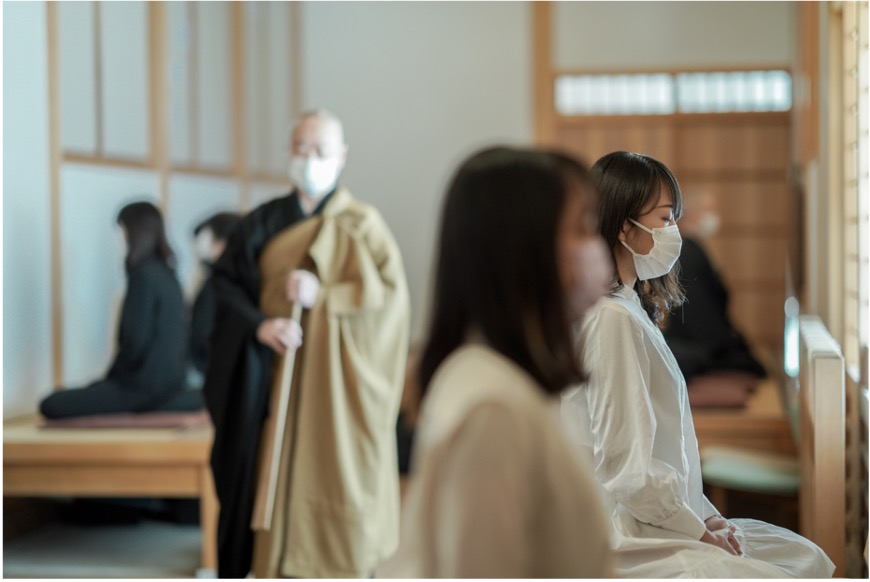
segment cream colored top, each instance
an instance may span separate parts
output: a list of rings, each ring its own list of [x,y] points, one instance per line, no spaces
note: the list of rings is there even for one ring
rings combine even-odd
[[[577,458],[562,432],[558,416],[558,399],[547,398],[530,376],[506,358],[484,345],[469,344],[453,353],[439,368],[424,401],[413,463],[413,474],[401,527],[399,552],[377,575],[382,577],[471,578],[607,577],[612,573],[611,553],[608,547],[609,529],[590,467]]]

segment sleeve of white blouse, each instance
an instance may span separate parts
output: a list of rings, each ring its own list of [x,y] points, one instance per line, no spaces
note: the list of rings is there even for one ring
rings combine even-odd
[[[432,513],[436,522],[431,524],[434,540],[434,550],[440,576],[450,578],[511,578],[524,571],[527,563],[528,535],[534,535],[532,524],[528,522],[530,495],[528,480],[524,478],[531,453],[530,444],[535,440],[512,411],[498,403],[479,406],[469,414],[449,444],[450,453],[441,469],[437,494],[438,511]]]
[[[693,539],[700,539],[706,530],[703,521],[688,505],[686,480],[670,465],[652,456],[657,421],[649,393],[650,362],[643,339],[641,328],[629,313],[617,307],[599,306],[583,326],[582,333],[585,366],[591,375],[585,394],[588,402],[596,472],[604,488],[639,521],[684,534]]]
[[[716,507],[709,500],[706,496],[703,496],[704,510],[704,515],[700,517],[702,517],[705,521],[709,518],[715,516],[719,516],[720,514]]]

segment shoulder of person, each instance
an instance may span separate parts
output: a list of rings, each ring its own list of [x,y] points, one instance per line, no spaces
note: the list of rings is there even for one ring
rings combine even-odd
[[[583,335],[616,332],[623,332],[629,329],[641,330],[642,322],[638,320],[635,306],[626,298],[618,296],[604,296],[589,310],[584,318],[581,328]]]
[[[341,228],[356,237],[380,239],[387,238],[392,239],[392,233],[381,213],[376,207],[351,196],[350,200],[336,217]]]
[[[432,392],[450,392],[448,399],[460,406],[470,406],[476,402],[492,401],[509,402],[527,402],[541,393],[535,381],[523,369],[506,357],[486,345],[468,344],[453,352],[440,366],[432,380],[433,388]]]

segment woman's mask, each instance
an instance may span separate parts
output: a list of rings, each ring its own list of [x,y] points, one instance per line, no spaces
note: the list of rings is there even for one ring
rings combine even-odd
[[[632,219],[628,219],[643,230],[651,234],[653,239],[653,248],[645,255],[639,254],[635,251],[624,241],[620,241],[623,245],[632,255],[638,279],[642,281],[657,278],[665,275],[670,272],[680,255],[682,241],[678,226],[676,224],[661,228],[649,229]]]

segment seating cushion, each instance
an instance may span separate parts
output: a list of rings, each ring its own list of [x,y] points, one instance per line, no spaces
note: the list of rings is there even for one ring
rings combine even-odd
[[[702,474],[703,480],[708,484],[729,489],[752,492],[782,495],[796,495],[800,486],[799,464],[796,458],[768,453],[737,449],[721,446],[709,446],[701,449]]]
[[[688,386],[688,396],[691,408],[745,408],[753,388],[743,381],[728,377],[712,375],[694,377]]]

